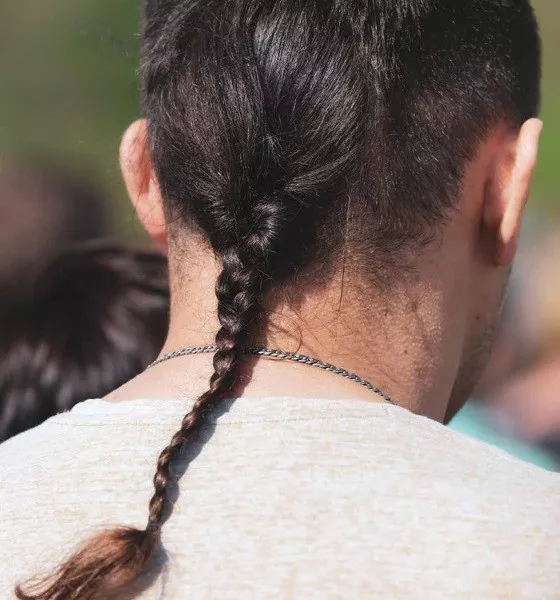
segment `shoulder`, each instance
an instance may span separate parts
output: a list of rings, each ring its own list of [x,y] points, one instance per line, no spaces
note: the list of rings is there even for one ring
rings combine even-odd
[[[68,438],[68,428],[60,426],[59,417],[54,417],[40,425],[23,433],[17,435],[0,444],[0,471],[5,475],[9,473],[24,475],[30,464],[47,467],[52,459],[54,447],[59,445],[64,446]],[[3,477],[0,486],[0,491],[10,482]]]
[[[87,447],[91,442],[87,435],[82,437],[76,428],[66,426],[60,417],[54,417],[35,428],[18,435],[0,444],[0,504],[2,508],[2,521],[12,527],[22,519],[30,523],[35,517],[40,518],[48,517],[56,498],[53,494],[60,490],[60,482],[64,480],[73,490],[79,482],[69,482],[70,471],[75,476],[74,466],[84,458],[83,443]],[[29,510],[34,506],[37,510]]]
[[[421,497],[425,494],[431,495],[437,506],[451,512],[453,506],[458,517],[460,511],[468,515],[478,511],[480,517],[504,524],[511,519],[513,532],[519,529],[519,517],[525,517],[527,524],[540,519],[555,519],[554,526],[560,535],[560,475],[521,460],[501,449],[481,441],[471,438],[431,420],[397,409],[393,413],[394,419],[388,419],[384,424],[389,430],[381,433],[381,437],[388,436],[389,447],[383,452],[383,459],[392,465],[391,471],[395,471],[395,485],[410,485],[412,497]],[[393,450],[399,453],[398,457],[390,457]]]
[[[481,552],[498,551],[513,559],[524,557],[525,563],[519,569],[527,569],[530,563],[537,571],[540,566],[553,564],[560,569],[560,551],[556,541],[560,535],[560,475],[519,459],[499,448],[464,435],[440,424],[409,415],[410,422],[415,421],[419,451],[425,451],[431,465],[415,477],[416,485],[432,498],[438,515],[445,527],[444,534],[463,541]],[[418,457],[417,464],[425,464]]]
[[[149,497],[150,485],[149,469],[144,473],[134,455],[142,456],[142,431],[115,429],[112,423],[101,418],[89,421],[73,413],[65,413],[50,419],[41,425],[6,441],[0,445],[0,589],[4,590],[18,581],[24,581],[38,572],[44,572],[60,562],[79,541],[100,528],[114,523],[140,526],[144,521],[145,502],[139,501],[130,506],[120,498],[124,491],[142,498]]]
[[[510,452],[485,441],[463,433],[460,429],[444,426],[434,421],[410,413],[401,417],[401,421],[418,446],[427,453],[434,464],[439,466],[450,475],[454,472],[462,473],[462,475],[475,481],[479,478],[493,482],[499,487],[510,485],[518,485],[520,481],[531,480],[546,487],[550,486],[557,489],[560,484],[560,475],[519,458]]]
[[[470,438],[430,420],[396,409],[392,413],[393,418],[384,421],[382,430],[369,431],[383,443],[371,442],[371,453],[363,452],[361,484],[352,495],[352,520],[362,522],[356,535],[363,535],[381,545],[391,538],[393,545],[404,549],[400,559],[413,569],[406,552],[422,563],[442,564],[442,573],[455,572],[454,583],[476,581],[484,592],[470,597],[495,597],[488,593],[492,580],[503,582],[519,581],[525,586],[533,586],[538,592],[522,593],[512,588],[503,597],[551,598],[550,590],[560,590],[560,548],[557,541],[560,535],[560,475],[522,461],[493,446]],[[335,498],[345,493],[332,489]],[[420,559],[417,553],[420,544],[424,558]]]
[[[72,411],[54,416],[39,426],[12,438],[0,445],[0,495],[15,512],[21,512],[21,504],[46,501],[53,505],[67,502],[91,485],[121,476],[128,466],[133,469],[134,457],[142,458],[153,436],[147,423],[138,423],[133,414],[126,419],[117,420],[100,413],[90,413],[76,406]],[[157,422],[152,429],[158,431]]]
[[[76,442],[80,437],[80,432],[70,424],[70,413],[63,413],[49,419],[40,425],[36,427],[9,439],[0,445],[0,471],[11,474],[23,476],[32,469],[39,480],[43,472],[58,467],[72,456],[72,452],[75,459]]]
[[[0,503],[3,519],[14,532],[18,523],[28,525],[35,519],[45,522],[59,522],[83,517],[91,508],[93,502],[103,498],[112,489],[119,489],[118,484],[129,469],[134,473],[138,460],[144,456],[145,437],[132,418],[128,427],[113,422],[102,415],[96,416],[83,415],[80,411],[73,410],[53,417],[37,427],[12,438],[0,445]]]
[[[64,464],[69,464],[76,455],[76,448],[72,449],[72,432],[58,426],[56,419],[52,419],[39,426],[6,441],[0,445],[0,505],[1,509],[0,530],[0,589],[7,590],[17,582],[27,580],[33,573],[30,564],[44,566],[48,564],[48,553],[52,552],[58,542],[58,527],[54,509],[58,498],[57,480],[64,477]],[[48,530],[49,552],[44,551],[44,530]]]

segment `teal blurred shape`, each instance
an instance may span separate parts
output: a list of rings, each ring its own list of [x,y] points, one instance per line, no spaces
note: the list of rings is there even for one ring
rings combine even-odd
[[[469,401],[448,426],[454,430],[475,439],[482,441],[499,448],[519,459],[553,472],[560,472],[560,465],[550,454],[536,446],[521,441],[514,437],[501,432],[493,420],[490,411],[477,401]]]

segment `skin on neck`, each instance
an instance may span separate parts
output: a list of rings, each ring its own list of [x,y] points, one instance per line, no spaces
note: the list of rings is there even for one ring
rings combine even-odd
[[[373,383],[403,406],[436,419],[442,419],[460,358],[460,342],[448,339],[450,331],[457,331],[457,326],[444,326],[456,318],[446,308],[461,300],[460,281],[444,290],[440,264],[438,270],[413,276],[395,285],[389,293],[367,291],[371,302],[364,308],[362,298],[363,288],[349,266],[338,270],[326,286],[315,286],[310,283],[295,306],[279,293],[267,309],[268,331],[254,342],[267,347],[306,354],[356,373]],[[183,250],[187,268],[177,259],[170,263],[173,283],[170,329],[163,353],[187,346],[212,344],[219,325],[216,316],[216,301],[213,291],[220,267],[210,251],[196,240]],[[245,397],[272,396],[343,397],[382,401],[370,391],[339,376],[290,362],[261,359],[252,366],[252,374],[243,391]],[[196,365],[202,369],[202,386],[195,391],[205,391],[212,357],[179,357],[157,367],[161,374],[192,369]]]
[[[433,260],[423,260],[406,279],[397,281],[388,291],[367,291],[369,302],[363,306],[364,283],[349,260],[343,269],[338,269],[327,285],[315,286],[311,283],[302,292],[296,307],[279,293],[268,309],[268,332],[255,342],[269,347],[306,354],[346,369],[363,377],[391,396],[399,405],[437,420],[443,420],[447,403],[461,356],[461,324],[465,319],[466,279],[456,275],[461,272],[451,260],[446,264]],[[221,267],[212,252],[198,236],[192,234],[179,248],[170,249],[171,306],[169,334],[162,353],[188,346],[212,344],[219,325],[216,315],[215,283]],[[262,359],[251,365],[251,376],[243,390],[243,397],[284,396],[361,399],[383,403],[381,398],[352,381],[308,366],[282,361]],[[109,400],[120,401],[135,397],[194,398],[206,390],[212,361],[211,354],[174,358],[141,375],[109,396]],[[452,227],[447,233],[456,239],[458,232]]]
[[[267,303],[267,331],[255,342],[272,348],[303,353],[351,371],[375,384],[404,408],[439,421],[447,419],[465,402],[484,366],[497,320],[534,168],[542,122],[532,118],[517,133],[502,127],[493,130],[465,171],[461,194],[456,209],[428,246],[419,251],[404,273],[398,272],[389,288],[374,288],[363,264],[354,264],[351,250],[336,264],[326,285],[315,285],[313,277],[302,274],[297,283],[298,303],[288,302],[279,289]],[[168,226],[159,188],[150,163],[145,136],[145,122],[137,122],[127,131],[121,149],[121,161],[129,193],[145,229],[170,258],[171,306],[169,334],[162,353],[189,346],[213,344],[218,325],[214,287],[221,267],[204,240],[187,227]],[[372,392],[337,375],[290,362],[262,359],[252,362],[243,376],[243,397],[283,396],[361,399],[384,402]],[[171,359],[140,375],[106,398],[115,402],[137,398],[195,398],[207,390],[212,361],[210,354]]]

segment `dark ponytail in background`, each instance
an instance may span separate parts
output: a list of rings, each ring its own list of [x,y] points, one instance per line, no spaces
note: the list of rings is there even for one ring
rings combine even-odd
[[[39,274],[26,295],[20,296],[19,303],[0,319],[0,442],[39,424],[53,415],[68,410],[84,399],[102,397],[139,373],[155,358],[163,345],[168,327],[169,297],[166,259],[159,252],[132,249],[115,242],[99,241],[72,247],[55,259]]]
[[[538,102],[538,39],[533,15],[527,1],[475,0],[466,3],[419,0],[148,0],[143,39],[142,78],[152,160],[167,207],[172,241],[192,232],[202,235],[223,266],[216,285],[220,327],[209,390],[197,399],[158,461],[146,529],[116,528],[90,540],[51,575],[17,596],[29,600],[87,600],[119,594],[149,569],[166,511],[170,466],[180,448],[200,432],[214,408],[226,397],[234,397],[245,344],[267,335],[266,302],[269,292],[298,281],[296,293],[321,284],[345,259],[353,270],[378,282],[393,276],[415,245],[427,240],[455,200],[464,166],[487,127],[506,116],[515,125],[535,113]]]

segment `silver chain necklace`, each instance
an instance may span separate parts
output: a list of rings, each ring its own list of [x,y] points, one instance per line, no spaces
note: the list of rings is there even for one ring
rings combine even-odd
[[[242,353],[251,356],[258,356],[269,358],[287,360],[319,368],[326,371],[336,374],[355,382],[376,394],[392,405],[397,405],[389,396],[368,381],[351,372],[333,365],[305,355],[277,350],[271,350],[267,348],[258,346],[252,346],[243,348]],[[177,357],[199,354],[212,354],[218,351],[218,347],[214,345],[188,347],[166,353],[150,364],[147,368],[148,369],[167,361]]]

